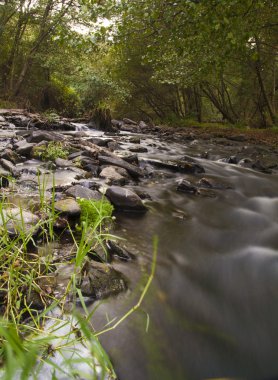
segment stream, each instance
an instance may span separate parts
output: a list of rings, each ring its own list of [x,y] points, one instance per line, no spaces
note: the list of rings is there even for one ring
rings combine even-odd
[[[278,180],[277,169],[272,170],[272,174],[254,170],[246,165],[233,165],[235,151],[247,155],[259,151],[262,157],[268,157],[267,147],[261,146],[252,146],[244,141],[227,142],[224,138],[180,141],[158,135],[138,134],[124,131],[111,137],[116,154],[122,155],[135,145],[131,138],[140,138],[140,146],[142,153],[138,153],[139,166],[148,174],[137,183],[130,182],[125,186],[144,195],[147,213],[116,212],[116,221],[113,233],[125,240],[126,247],[136,258],[127,262],[114,260],[113,267],[123,273],[128,280],[128,291],[88,305],[89,312],[93,312],[92,323],[96,331],[104,329],[131,309],[138,302],[148,278],[152,264],[154,236],[158,236],[158,254],[155,277],[139,311],[135,312],[114,330],[100,336],[101,343],[111,359],[119,380],[192,380],[219,378],[270,379],[278,376],[277,354],[278,350]],[[206,171],[188,174],[157,164],[166,161],[177,162],[184,159],[193,161]],[[33,159],[16,166],[27,171],[27,181],[22,176],[24,184],[35,183],[36,169],[42,164]],[[55,186],[68,185],[75,180],[76,173],[65,169],[58,169],[55,173]],[[84,132],[84,138],[107,138],[103,132],[93,130],[82,124],[76,124],[76,132],[66,132],[69,136]],[[176,189],[181,180],[188,180],[197,191],[181,192]],[[5,130],[2,139],[4,146],[7,138],[12,138],[14,132]],[[51,175],[45,184],[46,189],[51,189],[53,182]],[[271,160],[277,163],[277,149],[271,152]],[[28,168],[34,168],[33,178],[28,172]]]
[[[236,377],[250,379],[265,379],[276,378],[278,371],[277,353],[278,349],[278,236],[278,181],[277,172],[271,175],[217,161],[230,153],[223,148],[214,160],[197,159],[206,171],[205,176],[220,184],[220,188],[201,195],[178,193],[176,187],[176,178],[185,178],[196,183],[205,174],[185,175],[164,170],[152,181],[141,182],[139,186],[150,194],[152,201],[148,203],[150,211],[142,216],[123,214],[117,215],[116,234],[127,239],[128,246],[137,256],[137,262],[116,265],[130,280],[130,292],[99,304],[93,318],[94,325],[99,329],[103,327],[104,322],[122,315],[137,302],[147,275],[138,273],[138,262],[145,268],[149,268],[152,258],[152,241],[154,234],[159,236],[158,258],[155,279],[146,297],[142,310],[133,315],[114,331],[102,336],[101,341],[111,357],[120,380],[134,380],[201,379],[223,377]],[[141,145],[148,148],[148,153],[139,154],[141,165],[147,158],[176,160],[186,154],[197,158],[207,147],[195,142],[188,145],[162,142],[157,139],[142,137]]]

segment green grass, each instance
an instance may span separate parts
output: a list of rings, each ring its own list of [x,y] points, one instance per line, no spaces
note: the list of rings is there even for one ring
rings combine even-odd
[[[156,259],[157,246],[155,244],[152,272],[137,304],[122,317],[116,320],[103,331],[95,332],[91,324],[92,315],[88,312],[85,301],[80,290],[77,286],[77,276],[82,269],[88,252],[99,246],[104,247],[106,239],[116,239],[110,232],[113,208],[110,203],[104,200],[98,201],[78,200],[82,210],[80,224],[77,231],[67,228],[71,235],[76,254],[72,261],[75,269],[70,280],[65,294],[57,298],[54,293],[52,255],[44,256],[36,254],[37,240],[33,235],[34,231],[39,228],[39,237],[49,243],[57,238],[54,227],[55,221],[58,216],[54,209],[55,197],[54,189],[49,202],[46,197],[46,179],[38,174],[39,184],[39,203],[37,211],[42,217],[31,229],[28,233],[24,225],[23,214],[24,209],[20,209],[21,216],[17,236],[10,236],[7,227],[12,218],[6,210],[15,207],[3,197],[0,201],[0,218],[2,222],[0,240],[0,300],[2,317],[0,319],[0,378],[5,380],[20,379],[37,379],[45,370],[45,366],[49,367],[52,380],[63,372],[64,377],[71,379],[76,379],[75,366],[81,363],[91,372],[89,378],[84,374],[83,378],[98,379],[107,376],[111,379],[117,378],[107,355],[98,341],[98,336],[115,328],[140,307],[153,278]],[[81,303],[84,309],[83,316],[75,312],[75,304],[73,304],[73,314],[68,316],[63,313],[64,307],[68,294],[73,295],[72,301]],[[42,309],[38,310],[33,303],[37,296],[41,300]],[[61,358],[62,364],[58,366],[55,360],[56,354]],[[81,347],[86,348],[86,355],[78,352]],[[60,311],[58,316],[54,314],[58,306]],[[53,190],[55,185],[53,178]]]
[[[55,161],[55,159],[60,158],[65,159],[69,156],[69,152],[64,146],[61,142],[52,141],[48,143],[48,144],[35,147],[34,152],[34,156],[43,160],[44,161]]]

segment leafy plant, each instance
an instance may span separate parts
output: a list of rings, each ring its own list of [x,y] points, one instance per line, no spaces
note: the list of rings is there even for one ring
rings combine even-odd
[[[98,222],[101,217],[103,221],[105,219],[107,220],[105,221],[111,220],[112,214],[114,209],[110,202],[109,202],[105,200],[89,200],[81,198],[78,201],[78,202],[81,208],[81,219],[80,217],[81,222],[87,222],[89,226],[90,225],[94,225]]]
[[[69,156],[69,152],[64,146],[61,142],[52,141],[50,142],[49,142],[47,146],[40,146],[35,149],[35,153],[33,154],[37,157],[40,157],[43,161],[47,161],[48,160],[53,161],[58,158],[62,158],[65,159]]]

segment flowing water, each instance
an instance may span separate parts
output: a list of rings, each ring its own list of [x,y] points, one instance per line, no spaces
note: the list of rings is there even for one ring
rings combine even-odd
[[[270,379],[278,376],[278,188],[278,177],[276,173],[269,175],[221,162],[198,159],[207,172],[193,176],[167,171],[154,171],[153,179],[141,182],[139,186],[151,195],[150,210],[145,216],[117,214],[116,234],[126,238],[128,247],[137,255],[137,261],[126,264],[116,264],[117,268],[126,274],[130,281],[130,291],[126,294],[99,304],[93,318],[94,325],[99,329],[107,322],[122,315],[137,302],[145,282],[152,258],[152,241],[154,234],[159,236],[158,258],[155,279],[141,309],[116,329],[102,336],[101,341],[111,357],[120,380],[141,380],[200,379],[222,377],[233,377],[253,379]],[[141,144],[148,147],[149,153],[139,154],[143,166],[146,158],[175,159],[187,155],[200,156],[200,152],[209,147],[194,142],[189,145],[173,143],[166,144],[146,137]],[[197,195],[177,193],[175,180],[180,177],[196,182],[204,176],[220,184],[221,189],[210,191]],[[225,147],[215,155],[215,159],[225,157]]]
[[[190,380],[223,377],[234,377],[250,379],[269,379],[278,377],[278,196],[278,173],[266,174],[218,161],[231,155],[232,147],[223,145],[217,147],[209,141],[194,141],[186,143],[167,143],[151,136],[142,136],[141,146],[147,147],[148,152],[139,154],[140,165],[148,169],[150,177],[141,181],[136,188],[148,193],[152,199],[148,201],[149,211],[143,215],[118,213],[115,234],[125,238],[127,247],[136,256],[136,260],[127,263],[115,262],[115,267],[126,275],[129,281],[128,293],[89,306],[91,311],[95,309],[92,322],[95,328],[100,331],[106,323],[120,317],[136,304],[147,280],[152,261],[152,243],[154,235],[159,237],[158,255],[155,278],[141,308],[114,330],[101,336],[101,341],[111,358],[120,380]],[[170,160],[182,159],[185,155],[194,157],[205,168],[206,174],[189,175],[153,168],[147,159]],[[199,195],[176,192],[176,180],[182,178],[196,183],[203,176],[217,183],[218,189],[203,190]],[[55,183],[64,184],[65,178],[71,182],[76,174],[61,170],[56,173]],[[122,148],[129,149],[129,134],[124,134],[117,139]],[[37,168],[37,163],[33,161],[26,164],[27,176],[30,180],[29,167]],[[87,135],[101,137],[103,133],[85,130]],[[209,152],[210,160],[200,158],[203,152]],[[52,176],[44,187],[52,188]],[[78,124],[78,132],[85,129]]]

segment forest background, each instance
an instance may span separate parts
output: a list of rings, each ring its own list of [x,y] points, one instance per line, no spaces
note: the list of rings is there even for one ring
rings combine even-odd
[[[57,0],[0,0],[0,107],[21,107],[42,112],[55,112],[70,117],[90,115],[98,108],[110,109],[114,118],[125,116],[147,122],[181,126],[212,122],[219,122],[260,128],[277,125],[277,89],[278,1],[261,0]]]

